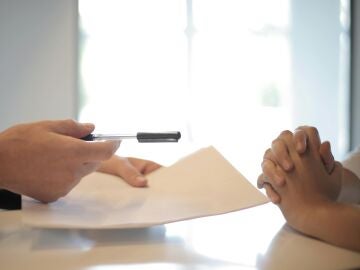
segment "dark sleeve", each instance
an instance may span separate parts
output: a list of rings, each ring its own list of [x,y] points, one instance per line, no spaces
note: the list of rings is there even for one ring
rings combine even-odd
[[[12,210],[16,210],[21,209],[21,195],[11,192],[6,190],[0,189],[0,209]]]

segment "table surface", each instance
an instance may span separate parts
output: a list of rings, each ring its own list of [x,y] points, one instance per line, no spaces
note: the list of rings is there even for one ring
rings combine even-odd
[[[35,269],[80,269],[101,270],[124,269],[154,269],[158,270],[193,269],[315,269],[360,269],[360,254],[333,246],[297,233],[286,225],[280,212],[276,206],[271,203],[228,214],[179,222],[147,228],[133,229],[85,230],[61,229],[49,229],[33,228],[23,225],[21,219],[21,211],[0,211],[0,269]]]

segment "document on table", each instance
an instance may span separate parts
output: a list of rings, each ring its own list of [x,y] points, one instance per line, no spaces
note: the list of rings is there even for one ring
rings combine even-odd
[[[54,203],[44,204],[23,196],[23,203],[22,218],[24,223],[35,227],[58,228],[126,228],[145,227],[206,216],[221,214],[255,206],[268,202],[267,198],[251,184],[213,147],[207,147],[179,160],[171,166],[162,168],[148,175],[148,188],[133,188],[117,177],[100,173],[93,173],[85,177],[81,181],[68,195]]]

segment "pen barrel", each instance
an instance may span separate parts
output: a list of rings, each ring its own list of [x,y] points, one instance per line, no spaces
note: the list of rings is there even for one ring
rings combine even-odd
[[[156,133],[150,132],[139,132],[135,135],[115,134],[88,134],[88,135],[81,138],[81,139],[86,141],[109,140],[115,140],[130,139],[135,138],[141,143],[174,142],[178,142],[178,141],[181,137],[181,133],[178,131],[174,131],[172,132],[160,132]]]
[[[178,141],[181,137],[181,133],[178,131],[174,131],[176,132],[162,132],[158,133],[142,132],[138,132],[136,137],[137,137],[138,142],[142,143],[161,142],[178,142]]]

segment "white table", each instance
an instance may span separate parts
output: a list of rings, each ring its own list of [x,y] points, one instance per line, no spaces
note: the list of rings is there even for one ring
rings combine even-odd
[[[301,269],[355,269],[360,266],[360,253],[353,252],[326,244],[317,240],[306,237],[295,232],[284,224],[284,220],[276,206],[269,204],[256,207],[224,215],[174,223],[162,226],[140,229],[83,230],[49,229],[32,228],[23,225],[21,221],[21,211],[6,211],[0,212],[0,269],[82,269],[101,270],[124,269],[152,269],[156,270],[189,269]]]

